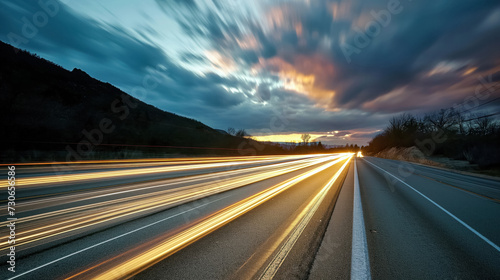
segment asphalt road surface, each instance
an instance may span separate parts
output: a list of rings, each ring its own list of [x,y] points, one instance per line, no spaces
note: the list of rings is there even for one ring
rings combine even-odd
[[[1,234],[0,247],[2,251],[0,279],[327,279],[500,279],[500,181],[455,173],[449,171],[396,161],[343,154],[208,158],[83,162],[74,164],[16,165],[16,186],[14,215],[8,215],[7,179],[0,186],[5,193],[0,218]]]

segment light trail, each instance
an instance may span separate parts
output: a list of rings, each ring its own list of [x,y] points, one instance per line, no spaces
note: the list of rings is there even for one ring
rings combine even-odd
[[[158,224],[176,217],[198,209],[223,199],[227,197],[223,197],[217,199],[189,209],[167,217],[160,220],[154,222],[119,235],[92,245],[93,246],[86,247],[77,251],[56,259],[21,273],[9,278],[9,280],[18,278],[31,273],[35,271],[51,265],[74,256],[86,251],[90,250],[108,243],[117,240]]]
[[[103,262],[95,266],[74,275],[79,278],[108,279],[124,278],[129,277],[141,271],[176,252],[190,244],[251,210],[286,190],[300,182],[342,161],[350,161],[351,155],[340,157],[335,157],[329,158],[330,161],[285,181],[231,205],[206,218],[191,225],[184,230],[174,235],[167,238],[161,236],[134,248],[128,252]],[[109,268],[103,268],[103,266],[112,266]]]
[[[278,157],[274,158],[258,156],[260,157],[250,157],[243,159],[239,157],[223,158],[204,158],[182,159],[164,159],[156,161],[148,161],[144,162],[140,161],[134,162],[128,160],[123,162],[94,161],[90,163],[82,162],[60,163],[59,162],[34,164],[29,163],[13,164],[7,164],[10,165],[21,166],[23,167],[19,170],[22,174],[59,172],[61,176],[65,172],[70,172],[90,170],[122,169],[127,168],[140,168],[158,166],[163,166],[187,164],[214,163],[215,162],[230,162],[234,160],[238,161],[245,160],[249,161],[256,160],[281,160]],[[282,160],[288,160],[284,156]]]
[[[56,162],[34,163],[26,163],[0,164],[0,166],[8,166],[12,165],[17,166],[21,166],[18,171],[18,174],[26,175],[40,173],[57,173],[57,175],[61,175],[77,171],[114,169],[137,168],[160,166],[207,163],[241,161],[253,161],[258,160],[281,161],[294,160],[302,158],[309,158],[311,155],[288,155],[286,156],[259,156],[237,157],[224,157],[188,158],[154,159],[132,160],[113,160],[91,161],[69,162]]]
[[[89,191],[79,192],[75,194],[69,192],[65,194],[47,198],[38,198],[34,200],[18,203],[17,206],[21,211],[38,209],[40,207],[44,207],[48,204],[52,206],[60,205],[64,204],[116,195],[132,192],[139,192],[149,190],[169,187],[173,187],[177,184],[196,184],[202,181],[215,180],[219,182],[224,178],[233,178],[248,173],[256,172],[262,170],[264,171],[272,169],[281,168],[288,166],[314,161],[315,159],[307,158],[305,159],[292,161],[290,162],[278,163],[261,166],[244,168],[240,169],[216,172],[207,174],[193,175],[188,177],[174,178],[169,178],[164,180],[145,183],[133,183],[124,185],[120,185],[96,190],[91,188]]]
[[[187,186],[141,194],[132,194],[134,192],[147,190],[146,188],[130,189],[101,195],[101,197],[128,193],[129,197],[126,197],[78,206],[31,216],[19,220],[17,225],[19,233],[15,243],[19,249],[27,248],[29,244],[41,241],[47,242],[67,237],[86,230],[112,226],[126,218],[130,219],[167,209],[177,205],[236,188],[305,168],[339,157],[334,156],[304,159],[299,161],[281,163],[272,165],[249,168],[245,170],[228,171],[230,179],[216,183],[201,183]],[[85,199],[93,199],[100,198],[98,194],[91,191]],[[0,250],[8,247],[7,241],[0,242]],[[166,187],[167,183],[160,185],[151,185],[150,189]],[[70,196],[59,198],[67,202],[72,201]],[[1,222],[0,226],[5,226],[8,222]],[[136,204],[139,199],[141,204]],[[243,174],[237,176],[238,172]]]
[[[73,183],[77,181],[94,181],[100,179],[110,179],[120,177],[139,175],[146,175],[170,172],[176,172],[190,170],[194,170],[225,167],[248,164],[258,164],[276,160],[276,158],[270,158],[255,160],[250,160],[242,158],[237,158],[231,161],[230,160],[214,163],[202,163],[194,165],[190,164],[184,164],[177,166],[146,168],[127,170],[123,170],[99,172],[91,172],[80,174],[70,174],[54,176],[47,176],[23,178],[18,178],[16,181],[16,185],[20,188],[33,185],[44,185],[58,183]],[[9,182],[0,182],[0,188],[7,188]]]
[[[7,166],[11,165],[22,166],[32,166],[55,165],[62,165],[89,164],[96,164],[117,163],[121,164],[126,163],[145,163],[158,162],[162,163],[167,162],[177,162],[182,161],[186,162],[201,161],[224,161],[241,160],[239,159],[248,160],[278,158],[295,157],[293,156],[271,156],[273,157],[265,156],[246,156],[244,157],[240,156],[238,157],[207,157],[185,158],[162,158],[140,159],[131,159],[109,160],[98,160],[76,161],[39,162],[25,163],[4,164],[0,164],[0,166]]]

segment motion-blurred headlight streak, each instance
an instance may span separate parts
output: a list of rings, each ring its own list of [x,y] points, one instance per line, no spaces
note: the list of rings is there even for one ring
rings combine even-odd
[[[267,160],[269,161],[292,160],[302,158],[306,158],[307,156],[292,155],[294,156],[258,156],[236,157],[219,157],[215,158],[211,157],[203,158],[183,158],[161,159],[149,159],[127,160],[113,160],[69,162],[54,162],[30,163],[0,164],[0,166],[14,165],[23,167],[18,170],[19,174],[50,173],[57,171],[60,175],[77,171],[94,170],[103,171],[107,169],[112,169],[139,168],[191,164],[223,162],[242,161]]]
[[[286,158],[290,158],[299,157],[296,155],[283,155],[281,156],[248,156],[226,157],[208,157],[186,158],[154,158],[150,159],[146,158],[142,159],[128,159],[106,160],[98,160],[76,161],[70,161],[71,165],[81,165],[96,164],[100,165],[107,164],[115,164],[138,163],[160,163],[160,164],[172,162],[176,164],[180,162],[185,162],[208,161],[212,162],[215,161],[230,161],[245,160],[268,159]],[[56,165],[67,165],[68,162],[61,161],[63,162],[34,162],[30,163],[0,164],[0,166],[16,165],[17,166],[33,166]]]
[[[291,161],[282,163],[278,163],[261,166],[244,168],[240,169],[226,171],[222,171],[206,174],[194,175],[187,177],[165,179],[160,182],[136,183],[110,187],[108,187],[101,189],[91,189],[91,191],[73,193],[69,192],[54,197],[33,199],[29,201],[18,203],[18,212],[29,208],[29,210],[39,209],[41,207],[53,206],[87,200],[93,200],[100,198],[107,197],[135,192],[141,192],[148,190],[160,189],[177,184],[196,183],[195,181],[225,178],[232,178],[247,173],[256,172],[260,170],[267,171],[288,166],[295,165],[302,163],[311,162],[317,160],[317,158],[306,158],[304,159]]]
[[[60,197],[33,200],[35,201],[22,202],[18,204],[18,211],[23,212],[28,205],[30,210],[39,209],[31,206],[39,204],[48,204],[48,203],[61,200],[67,203],[75,202],[87,199],[94,199],[109,196],[135,192],[159,188],[159,192],[154,192],[117,199],[54,211],[31,216],[23,218],[22,222],[32,221],[38,219],[45,219],[60,214],[67,214],[73,212],[80,213],[84,210],[125,202],[129,200],[143,199],[149,196],[157,197],[162,194],[178,193],[182,194],[182,191],[187,191],[196,192],[197,188],[208,192],[214,186],[223,191],[225,186],[229,186],[237,182],[248,182],[250,183],[257,182],[251,178],[257,178],[261,180],[314,165],[330,159],[305,159],[305,160],[255,167],[244,169],[220,172],[213,174],[207,174],[192,176],[204,180],[223,177],[229,178],[215,183],[210,182],[202,183],[197,183],[184,187],[180,187],[163,190],[161,188],[181,183],[195,183],[196,179],[183,178],[167,179],[168,183],[161,184],[151,183],[132,184],[122,188],[116,188],[109,192],[105,192],[109,190],[94,191],[82,194],[68,195]],[[267,172],[249,176],[253,173],[266,171]],[[58,204],[52,203],[44,207],[51,207]],[[0,226],[6,225],[9,222],[0,222]],[[84,194],[85,198],[78,198]]]
[[[231,205],[200,221],[183,231],[176,234],[166,239],[162,237],[142,245],[144,248],[136,248],[132,249],[130,254],[124,253],[120,257],[108,262],[108,260],[82,274],[78,273],[78,278],[106,279],[113,279],[129,277],[141,271],[176,252],[208,234],[258,206],[307,178],[312,176],[342,161],[349,161],[352,155],[347,155],[324,164],[318,167],[275,185],[263,191],[249,197],[241,201]],[[104,265],[112,267],[109,269],[104,268]]]
[[[54,176],[48,176],[24,178],[19,178],[16,180],[16,184],[19,188],[36,185],[43,185],[57,183],[64,183],[80,181],[85,181],[101,179],[108,179],[120,177],[152,174],[170,172],[178,172],[180,171],[206,169],[248,164],[255,164],[268,162],[271,160],[276,160],[276,158],[267,159],[251,160],[237,159],[232,161],[228,161],[202,164],[187,164],[176,166],[159,167],[134,169],[130,170],[123,170],[99,172],[91,172],[80,174],[70,174]],[[8,182],[0,182],[0,188],[5,188],[8,186]]]
[[[251,175],[245,174],[233,177],[221,183],[209,184],[205,183],[137,195],[75,207],[40,214],[24,218],[18,222],[19,233],[16,239],[16,246],[22,248],[31,243],[42,240],[51,241],[76,234],[82,230],[98,226],[109,226],[119,222],[126,218],[134,218],[169,208],[184,203],[267,179],[335,159],[340,155],[308,159],[289,163],[276,164],[271,170]],[[6,241],[0,243],[0,248],[5,249],[8,245]],[[267,170],[263,167],[255,167],[256,171]],[[139,199],[141,201],[140,205],[136,203]],[[1,222],[1,226],[7,222]]]

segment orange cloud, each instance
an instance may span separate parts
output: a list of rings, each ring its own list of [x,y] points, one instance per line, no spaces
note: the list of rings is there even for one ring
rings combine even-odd
[[[269,9],[265,16],[266,21],[265,21],[269,31],[295,30],[300,37],[299,32],[302,32],[302,26],[299,17],[298,11],[295,9],[285,4],[286,5],[280,5]]]
[[[330,4],[330,11],[334,20],[338,20],[345,19],[349,18],[351,15],[350,11],[351,9],[351,3],[348,1],[343,1],[339,3],[335,2]]]
[[[310,56],[298,55],[293,60],[293,64],[285,61],[278,57],[276,57],[266,60],[261,59],[260,66],[269,70],[278,75],[283,83],[285,89],[292,90],[306,95],[312,99],[317,101],[318,106],[326,108],[331,108],[335,91],[329,87],[328,82],[333,79],[335,72],[335,68],[330,62],[319,55]]]
[[[212,70],[217,73],[221,75],[227,75],[232,72],[236,70],[236,65],[235,63],[230,57],[226,56],[219,52],[215,50],[209,50],[211,51],[206,51],[205,54],[206,58],[210,61],[213,68]]]
[[[276,29],[277,29],[284,26],[285,25],[286,13],[283,7],[275,7],[270,9],[268,13],[266,15],[266,19],[267,23],[271,28]]]
[[[303,28],[301,23],[300,22],[295,25],[295,29],[297,36],[300,36],[298,37],[302,36]]]
[[[260,44],[253,34],[246,34],[242,39],[238,39],[237,37],[236,41],[238,45],[241,49],[252,49],[254,50],[259,48],[260,46]]]

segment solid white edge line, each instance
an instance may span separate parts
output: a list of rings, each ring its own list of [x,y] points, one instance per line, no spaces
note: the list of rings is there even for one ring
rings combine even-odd
[[[365,163],[366,162],[383,171],[396,179],[414,191],[419,194],[427,200],[443,211],[458,222],[475,234],[486,242],[499,252],[500,252],[500,247],[487,238],[460,219],[444,208],[425,195],[408,184],[394,175],[383,169],[379,167],[365,159]]]
[[[356,161],[355,159],[354,164],[354,187],[353,210],[352,247],[351,264],[351,280],[366,279],[371,279],[369,258],[368,253],[368,248],[367,244],[365,226],[364,222],[358,175]]]
[[[222,197],[213,201],[203,204],[181,212],[163,219],[157,221],[147,225],[141,227],[131,231],[114,237],[101,242],[80,250],[72,253],[65,256],[52,261],[40,266],[34,268],[22,273],[8,279],[8,280],[17,278],[37,270],[55,263],[72,256],[99,246],[112,241],[128,235],[149,227],[167,220],[184,214],[193,210],[203,207],[207,205],[223,199],[229,197],[229,195]]]

